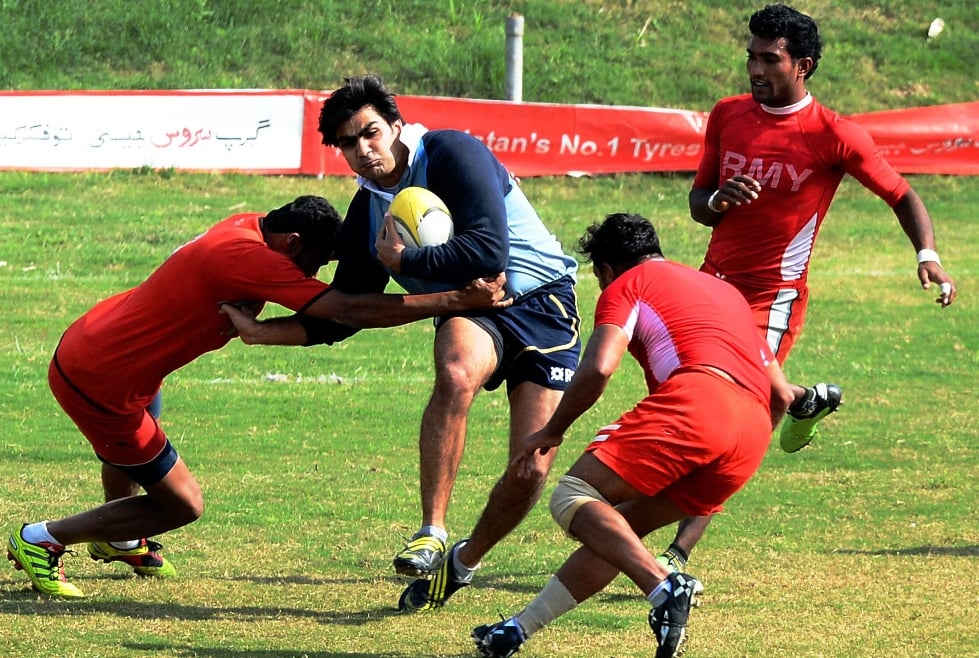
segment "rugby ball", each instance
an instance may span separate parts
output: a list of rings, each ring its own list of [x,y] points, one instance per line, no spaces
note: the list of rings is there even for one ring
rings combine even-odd
[[[399,192],[392,200],[389,211],[393,217],[396,228],[406,247],[415,248],[441,245],[453,237],[454,229],[450,212],[442,200],[428,189],[420,187],[407,187]]]

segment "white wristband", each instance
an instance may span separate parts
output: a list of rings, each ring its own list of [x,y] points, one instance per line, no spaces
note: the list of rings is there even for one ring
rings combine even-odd
[[[709,197],[707,201],[707,208],[713,212],[718,213],[722,212],[722,209],[715,207],[714,203],[720,193],[719,189],[713,192]]]
[[[917,254],[917,260],[919,264],[926,262],[934,262],[941,266],[941,262],[939,256],[935,250],[926,248],[918,251]]]

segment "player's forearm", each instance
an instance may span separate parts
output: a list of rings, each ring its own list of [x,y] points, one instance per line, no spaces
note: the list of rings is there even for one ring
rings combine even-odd
[[[779,425],[794,397],[791,386],[785,377],[778,362],[773,359],[768,365],[767,370],[770,380],[771,390],[770,411],[773,429]]]
[[[349,295],[338,291],[334,291],[322,297],[304,312],[309,315],[338,322],[354,328],[377,328],[398,326],[430,317],[463,311],[472,308],[467,299],[460,291],[412,295],[382,294],[357,294]]]
[[[592,407],[602,395],[608,383],[608,378],[594,371],[584,372],[580,366],[572,382],[562,397],[561,401],[546,426],[547,432],[556,435],[564,435],[577,419]]]
[[[291,317],[283,317],[248,323],[238,328],[240,338],[245,344],[254,345],[305,346],[308,340],[307,333],[301,323]]]
[[[696,188],[692,188],[688,197],[688,202],[691,218],[698,223],[709,227],[713,227],[720,221],[722,214],[711,210],[708,205],[708,201],[713,191]]]
[[[935,242],[934,229],[929,213],[919,195],[913,190],[909,190],[894,207],[893,211],[897,217],[902,228],[916,250],[927,249],[936,250]]]

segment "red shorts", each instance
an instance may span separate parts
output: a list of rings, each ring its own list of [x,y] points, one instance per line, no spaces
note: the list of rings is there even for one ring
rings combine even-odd
[[[167,446],[167,438],[154,417],[145,409],[123,414],[109,411],[87,397],[67,380],[58,367],[56,361],[52,359],[48,375],[49,384],[56,400],[88,440],[99,457],[110,464],[122,466],[135,466],[151,463]]]
[[[801,333],[805,318],[809,294],[808,287],[804,284],[799,288],[788,287],[782,288],[765,287],[761,288],[751,286],[718,272],[711,264],[704,262],[699,270],[725,280],[740,291],[751,307],[756,326],[760,329],[780,365],[784,364],[790,350]]]
[[[808,288],[797,289],[791,288],[774,290],[760,290],[740,289],[750,306],[756,324],[763,333],[779,364],[784,364],[790,350],[801,333],[806,313],[808,298]]]
[[[700,369],[685,369],[673,375],[614,424],[603,428],[587,449],[631,486],[648,496],[663,494],[686,514],[693,517],[721,512],[724,503],[752,477],[759,467],[770,443],[772,431],[770,413],[763,403],[745,389],[719,375]]]

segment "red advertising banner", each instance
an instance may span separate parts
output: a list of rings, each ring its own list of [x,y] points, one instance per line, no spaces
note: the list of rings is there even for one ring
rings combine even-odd
[[[463,130],[482,140],[515,175],[524,177],[544,175],[584,175],[627,172],[695,171],[701,152],[707,113],[666,109],[581,105],[565,105],[428,97],[398,96],[398,103],[407,122],[421,123],[430,129],[451,128]],[[887,158],[901,173],[979,175],[979,102],[853,115],[853,119],[867,128]],[[304,140],[304,150],[319,151],[317,175],[349,175],[349,169],[337,149],[321,146],[318,131]],[[317,117],[323,101],[329,94],[307,94],[307,112]],[[303,157],[304,165],[318,159]]]
[[[516,175],[524,177],[546,175],[584,175],[626,172],[682,171],[695,169],[700,156],[707,113],[680,110],[582,105],[566,105],[408,96],[398,96],[398,105],[407,122],[424,124],[429,129],[452,128],[468,132],[481,141]],[[325,150],[321,157],[320,175],[349,175],[349,169],[337,149],[319,146],[321,136],[317,132],[304,141],[304,148]],[[309,93],[307,112],[317,116],[323,100],[329,95]]]
[[[979,174],[979,102],[956,104],[853,115],[851,118],[867,127],[884,156],[899,172],[906,173],[969,175]]]

